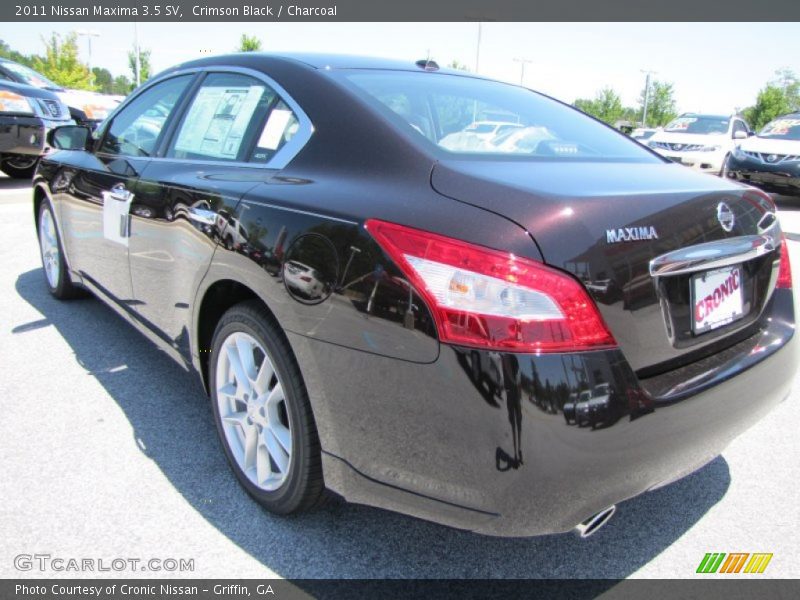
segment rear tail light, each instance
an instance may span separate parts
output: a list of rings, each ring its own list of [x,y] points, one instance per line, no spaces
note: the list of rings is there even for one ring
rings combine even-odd
[[[788,243],[785,237],[783,235],[780,250],[780,261],[779,272],[776,287],[784,289],[792,289],[792,279],[791,268],[788,249]]]
[[[535,261],[423,231],[377,220],[368,220],[365,227],[396,264],[432,309],[441,341],[453,344],[506,351],[535,353],[576,351],[615,347],[616,343],[593,302],[579,282],[569,275]]]

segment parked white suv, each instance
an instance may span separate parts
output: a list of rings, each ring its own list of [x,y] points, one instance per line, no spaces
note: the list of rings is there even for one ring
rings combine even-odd
[[[656,151],[671,160],[704,172],[720,174],[728,157],[742,140],[752,135],[750,128],[740,116],[725,116],[690,113],[684,113],[667,125],[664,130],[656,133],[648,141],[648,145]]]

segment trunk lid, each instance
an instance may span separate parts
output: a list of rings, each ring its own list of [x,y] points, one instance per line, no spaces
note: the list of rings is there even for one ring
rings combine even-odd
[[[669,370],[732,342],[757,320],[774,286],[774,271],[779,252],[772,252],[741,266],[744,317],[714,330],[695,334],[692,325],[691,274],[655,278],[649,273],[651,259],[688,246],[762,233],[775,207],[769,201],[739,185],[672,164],[485,161],[461,160],[437,163],[430,181],[437,193],[501,214],[522,226],[530,233],[547,263],[571,272],[585,284],[633,368],[643,375]],[[735,219],[731,231],[725,231],[717,215],[720,203],[726,204]]]

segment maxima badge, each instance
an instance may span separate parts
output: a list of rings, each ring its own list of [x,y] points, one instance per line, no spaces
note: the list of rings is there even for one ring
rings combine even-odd
[[[658,239],[658,235],[654,226],[638,226],[636,227],[629,227],[614,229],[609,229],[606,231],[607,239],[607,243],[613,243],[635,241]]]

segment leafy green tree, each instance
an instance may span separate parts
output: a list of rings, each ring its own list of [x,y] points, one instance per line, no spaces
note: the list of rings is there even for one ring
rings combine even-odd
[[[11,48],[7,43],[0,39],[0,57],[8,59],[30,67],[33,67],[33,57],[25,55]]]
[[[656,80],[651,80],[648,98],[647,119],[646,127],[657,127],[666,125],[676,117],[678,113],[674,96],[673,84]],[[639,115],[643,113],[645,93],[646,89],[643,89],[640,96],[639,103],[641,109]]]
[[[151,49],[140,49],[139,52],[140,80],[140,84],[143,83],[149,79],[151,75],[151,64],[150,60],[151,54]],[[136,79],[136,54],[135,48],[128,52],[128,60],[129,66],[132,76],[132,80],[135,85]]]
[[[578,99],[574,102],[574,106],[580,110],[613,126],[625,116],[625,109],[619,96],[611,87],[606,87],[596,93],[595,99]]]
[[[127,95],[133,88],[133,83],[124,75],[120,75],[115,77],[112,84],[110,92],[111,94],[120,95]]]
[[[93,67],[92,72],[96,91],[103,93],[111,93],[111,89],[113,84],[113,77],[109,70],[99,67]]]
[[[45,57],[33,57],[32,67],[46,77],[58,84],[68,88],[83,89],[88,90],[92,89],[88,67],[79,60],[77,41],[77,35],[73,32],[62,38],[59,34],[52,33],[49,39],[42,38],[45,45]]]
[[[240,39],[239,46],[236,50],[238,52],[256,52],[262,50],[262,44],[260,40],[255,36],[249,36],[246,34],[242,34]]]
[[[756,130],[760,129],[770,121],[779,116],[795,110],[800,110],[800,81],[792,71],[786,69],[776,72],[776,78],[767,84],[758,94],[755,105],[747,108],[743,112],[746,121]]]

